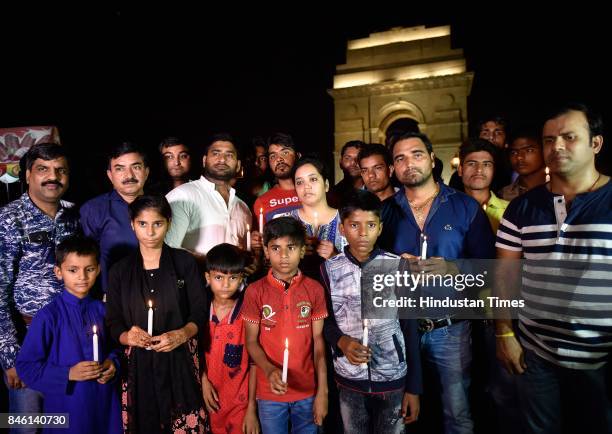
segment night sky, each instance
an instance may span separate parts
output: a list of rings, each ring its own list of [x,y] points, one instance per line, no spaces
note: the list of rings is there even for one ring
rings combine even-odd
[[[70,199],[81,201],[110,188],[104,173],[106,150],[121,139],[131,139],[153,152],[163,136],[177,135],[192,145],[201,145],[212,132],[229,131],[244,145],[255,135],[268,135],[276,130],[290,132],[300,146],[317,151],[330,162],[333,145],[333,101],[326,91],[331,88],[335,66],[345,62],[346,41],[399,26],[452,24],[453,47],[463,48],[469,70],[476,74],[468,104],[470,121],[490,112],[501,112],[516,124],[537,123],[546,106],[568,100],[582,100],[603,113],[605,122],[611,119],[610,106],[605,104],[609,71],[604,65],[610,32],[603,13],[593,8],[580,12],[572,9],[536,12],[513,4],[512,9],[499,4],[467,11],[446,9],[440,5],[431,8],[397,7],[376,14],[353,2],[347,11],[329,11],[320,6],[293,3],[283,9],[267,10],[230,3],[225,10],[102,6],[98,9],[40,10],[2,11],[4,28],[0,46],[2,53],[0,123],[2,127],[29,125],[58,125],[63,142],[75,156]],[[609,169],[612,152],[606,140],[602,161]]]

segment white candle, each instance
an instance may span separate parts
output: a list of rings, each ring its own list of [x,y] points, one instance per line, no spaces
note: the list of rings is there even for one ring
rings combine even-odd
[[[99,362],[98,343],[98,341],[97,328],[95,324],[93,327],[93,361],[98,362]]]
[[[250,226],[251,225],[247,224],[246,244],[246,249],[247,251],[251,251],[251,237]]]
[[[313,232],[313,236],[318,237],[318,212],[316,211],[314,211],[314,217]]]
[[[285,344],[285,348],[283,358],[282,379],[283,383],[287,383],[288,367],[289,350],[288,349],[288,339],[286,338]]]
[[[421,250],[421,254],[420,259],[422,260],[426,260],[427,258],[427,236],[423,234],[421,234],[422,239]]]
[[[363,322],[363,334],[362,345],[367,347],[368,346],[369,336],[369,332],[367,324],[367,320],[364,319]],[[362,367],[367,367],[367,363],[362,363]]]
[[[152,302],[153,301],[149,300],[148,305],[149,303],[148,316],[147,333],[151,336],[153,336],[153,313]]]
[[[263,227],[264,223],[263,212],[263,208],[260,208],[259,217],[259,230],[262,235],[263,235]]]
[[[549,174],[550,172],[549,167],[546,167],[545,170],[546,178],[545,176],[545,181],[546,183],[550,182],[550,174]]]

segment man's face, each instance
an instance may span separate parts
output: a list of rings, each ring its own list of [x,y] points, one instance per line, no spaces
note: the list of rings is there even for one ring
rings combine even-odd
[[[240,162],[237,157],[237,152],[235,147],[230,141],[215,141],[209,148],[207,153],[203,158],[204,173],[209,178],[221,181],[228,181],[235,177],[236,173],[240,170]]]
[[[345,151],[341,158],[339,165],[345,174],[349,174],[351,178],[356,178],[361,175],[361,171],[358,160],[359,149],[355,147],[348,147]]]
[[[377,154],[361,159],[359,163],[362,177],[367,190],[376,193],[383,191],[390,185],[391,178],[393,171],[393,167],[387,166],[383,156]]]
[[[541,145],[533,138],[524,137],[520,137],[515,139],[510,146],[510,160],[512,168],[521,176],[527,176],[540,170],[544,167],[544,163]]]
[[[68,188],[69,182],[69,172],[67,160],[63,157],[51,160],[44,160],[39,158],[35,160],[31,169],[26,170],[26,180],[30,197],[36,200],[49,203],[58,203],[61,198]]]
[[[133,196],[138,194],[142,191],[149,174],[149,169],[145,164],[142,156],[138,152],[133,152],[122,155],[117,158],[111,160],[110,167],[106,172],[115,190],[123,196]]]
[[[191,167],[190,155],[187,147],[183,144],[179,144],[172,146],[164,146],[161,151],[164,162],[164,166],[170,177],[174,179],[182,179],[187,177]]]
[[[364,257],[369,256],[373,250],[377,240],[382,231],[382,224],[379,217],[373,211],[366,211],[357,209],[349,214],[342,222],[340,228],[341,235],[344,235],[348,242],[350,251],[356,256],[360,256]]]
[[[548,120],[543,126],[543,146],[544,160],[551,172],[566,175],[577,174],[592,165],[596,154],[600,152],[603,142],[603,136],[595,136],[589,139],[589,129],[588,122],[584,114],[578,111],[571,111],[554,119]]]
[[[268,149],[268,158],[271,170],[277,179],[287,179],[292,177],[292,171],[296,158],[296,152],[291,148],[276,144],[271,144]]]
[[[485,139],[489,141],[499,148],[504,148],[506,144],[506,134],[504,126],[493,121],[488,121],[482,125],[480,130],[479,137]]]
[[[255,165],[261,173],[263,173],[267,170],[268,166],[268,156],[266,152],[266,150],[264,146],[256,146],[255,149]]]
[[[393,152],[394,170],[398,178],[403,185],[407,187],[418,187],[425,184],[432,176],[432,170],[435,164],[433,153],[428,153],[426,146],[420,138],[410,138],[399,141],[394,145]]]
[[[488,190],[494,175],[494,158],[489,152],[485,151],[479,151],[467,154],[462,164],[458,167],[458,172],[462,179],[464,186],[471,190]]]

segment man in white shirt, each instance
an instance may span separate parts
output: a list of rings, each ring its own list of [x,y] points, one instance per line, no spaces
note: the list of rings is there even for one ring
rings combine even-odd
[[[172,222],[165,240],[169,246],[190,250],[197,256],[205,255],[212,247],[225,242],[246,249],[247,224],[252,228],[252,215],[247,205],[236,194],[235,190],[230,185],[230,181],[240,169],[240,162],[233,138],[227,134],[215,134],[209,143],[203,157],[204,174],[198,180],[189,182],[174,189],[166,196],[172,208]]]

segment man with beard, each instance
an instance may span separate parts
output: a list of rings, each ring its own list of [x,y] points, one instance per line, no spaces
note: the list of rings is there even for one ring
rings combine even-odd
[[[188,146],[183,143],[178,137],[168,137],[163,140],[159,146],[159,150],[163,160],[163,167],[164,177],[167,184],[165,187],[165,193],[189,181],[189,177],[191,169],[191,154]]]
[[[42,395],[38,392],[27,388],[16,374],[15,363],[25,332],[25,326],[31,322],[33,316],[63,290],[61,282],[54,276],[55,246],[78,230],[78,216],[71,203],[61,200],[69,185],[69,169],[64,148],[56,144],[46,143],[33,146],[25,155],[26,179],[28,191],[19,198],[0,209],[0,360],[9,392],[9,412],[42,412]]]
[[[260,212],[263,212],[264,223],[280,216],[288,215],[291,211],[300,207],[301,205],[296,192],[292,174],[294,163],[300,156],[296,149],[293,139],[290,135],[282,133],[276,133],[268,139],[268,161],[272,172],[277,180],[278,184],[259,197],[255,202],[253,208],[253,214],[258,220]]]
[[[106,293],[108,281],[108,273],[112,265],[133,251],[138,247],[138,242],[132,229],[127,206],[143,193],[144,186],[149,174],[145,153],[137,146],[130,142],[123,142],[114,148],[108,158],[107,175],[113,186],[113,190],[96,197],[84,203],[80,210],[81,224],[85,235],[94,239],[100,244],[100,262],[102,290]]]
[[[327,198],[329,206],[337,209],[341,208],[343,200],[355,189],[362,189],[364,186],[364,182],[361,176],[361,169],[359,165],[358,155],[365,143],[359,140],[354,140],[348,142],[342,147],[340,161],[339,163],[344,175],[343,179],[330,189]]]
[[[379,240],[382,248],[411,259],[411,268],[416,272],[425,272],[436,275],[456,272],[456,267],[447,261],[462,258],[493,258],[495,254],[493,234],[486,216],[477,201],[466,195],[435,181],[432,174],[435,163],[432,143],[425,134],[409,132],[398,136],[391,146],[395,174],[404,187],[394,194],[394,200],[385,202],[386,211],[383,215],[383,239]],[[425,381],[427,395],[433,395],[430,387],[435,384],[441,385],[435,392],[440,394],[442,404],[444,429],[445,433],[473,433],[473,424],[470,413],[469,398],[471,351],[471,324],[463,318],[454,317],[452,311],[442,308],[428,310],[429,318],[419,319],[424,365],[427,373],[433,377],[433,381]],[[461,294],[452,287],[439,287],[421,287],[422,294],[433,289],[449,297],[455,297]],[[426,259],[417,261],[422,252],[422,235],[427,237]],[[428,415],[424,412],[424,419],[432,421],[441,419],[436,415]]]
[[[205,150],[203,158],[204,175],[198,180],[180,186],[168,193],[166,197],[172,208],[172,223],[166,237],[166,243],[172,247],[187,249],[197,256],[205,255],[213,247],[222,243],[229,243],[246,249],[247,225],[252,225],[252,217],[247,205],[236,194],[230,183],[240,169],[240,162],[234,140],[230,134],[214,134]]]
[[[383,202],[391,198],[396,191],[393,186],[391,180],[393,173],[393,165],[391,156],[387,148],[381,144],[366,144],[361,150],[358,155],[358,161],[360,168],[363,181],[367,190],[375,194]]]

